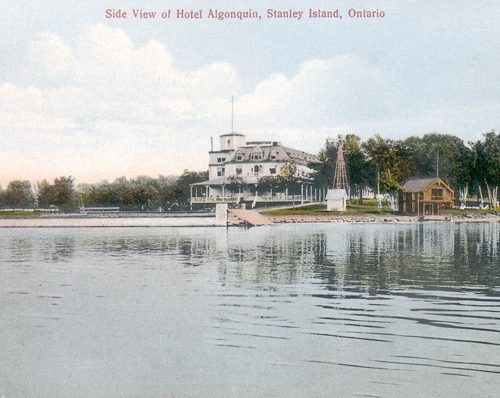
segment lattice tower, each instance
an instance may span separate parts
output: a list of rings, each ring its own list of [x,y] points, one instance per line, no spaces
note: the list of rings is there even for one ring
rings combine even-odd
[[[339,141],[337,153],[337,158],[334,177],[333,188],[336,189],[347,189],[347,179],[345,162],[342,144],[343,143]]]

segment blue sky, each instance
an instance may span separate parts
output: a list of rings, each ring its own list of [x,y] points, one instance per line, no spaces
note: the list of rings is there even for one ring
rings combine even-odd
[[[466,141],[480,138],[482,133],[498,127],[500,98],[500,3],[493,1],[261,1],[106,1],[9,1],[0,14],[0,136],[1,186],[16,178],[37,180],[65,175],[75,176],[78,182],[93,182],[123,176],[179,174],[184,169],[205,170],[210,139],[230,130],[230,98],[235,95],[235,129],[253,139],[277,139],[290,146],[316,153],[328,137],[353,132],[365,138],[377,133],[387,137],[401,138],[435,131],[456,134]],[[106,8],[162,10],[190,9],[257,10],[264,16],[261,20],[232,21],[194,20],[111,20],[103,18]],[[340,9],[343,20],[269,20],[264,17],[268,8],[281,10]],[[350,8],[385,11],[383,19],[349,19],[346,13]]]

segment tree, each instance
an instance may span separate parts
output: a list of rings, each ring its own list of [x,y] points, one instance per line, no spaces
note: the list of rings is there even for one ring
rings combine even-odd
[[[204,181],[208,179],[208,171],[199,172],[195,172],[184,170],[183,174],[177,179],[173,193],[173,199],[182,203],[187,203],[190,198],[190,184]]]
[[[372,163],[368,161],[366,155],[361,146],[361,142],[359,137],[353,134],[347,134],[345,141],[345,154],[347,178],[351,193],[357,192],[359,196],[359,200],[362,201],[362,196],[363,188],[367,186],[374,188],[376,181],[376,172]]]
[[[451,158],[450,174],[450,180],[453,181],[453,186],[459,191],[459,199],[462,205],[465,207],[470,188],[475,178],[474,174],[475,162],[475,153],[472,149],[467,147],[464,145],[455,152]]]
[[[72,176],[64,177],[55,178],[53,183],[51,185],[46,179],[38,183],[38,202],[40,207],[45,207],[56,206],[65,211],[70,211],[74,209],[76,204],[76,194],[74,186],[74,180]]]
[[[480,188],[482,183],[485,184],[488,196],[491,206],[495,207],[499,207],[498,196],[498,187],[500,184],[500,133],[491,130],[491,132],[484,134],[484,141],[478,141],[472,144],[473,149],[475,152],[475,163],[474,172],[475,180]]]
[[[399,189],[400,183],[411,176],[415,175],[415,157],[414,150],[403,142],[395,140],[383,139],[380,135],[376,135],[362,145],[368,156],[368,160],[370,161],[377,171],[379,180],[380,190],[384,192],[393,192]]]
[[[309,167],[315,171],[312,174],[313,182],[315,186],[322,187],[326,186],[331,187],[333,183],[334,172],[337,153],[334,141],[327,140],[323,149],[321,149],[317,157],[317,161],[309,164]]]
[[[228,178],[228,183],[224,186],[226,187],[224,188],[233,193],[239,193],[242,185],[243,184],[243,180],[241,177],[237,176],[231,176],[229,177]]]
[[[424,177],[434,177],[438,176],[444,180],[450,185],[457,188],[459,184],[455,179],[456,175],[452,173],[457,156],[463,152],[465,146],[462,140],[457,137],[447,134],[432,133],[426,134],[421,138],[417,137],[409,137],[403,142],[414,150],[416,176]]]
[[[2,194],[2,200],[5,205],[11,207],[30,208],[34,206],[34,196],[32,190],[31,183],[26,180],[16,180],[9,182],[9,183],[6,189]]]

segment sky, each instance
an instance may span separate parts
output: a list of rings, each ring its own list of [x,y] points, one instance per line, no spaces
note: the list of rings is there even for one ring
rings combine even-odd
[[[234,131],[245,134],[249,140],[277,140],[290,147],[317,154],[328,138],[352,132],[365,139],[377,133],[395,139],[435,132],[455,134],[466,142],[479,139],[487,130],[499,129],[500,99],[500,2],[492,0],[324,1],[261,0],[257,1],[62,1],[0,1],[0,187],[15,179],[37,181],[72,175],[78,183],[92,183],[121,177],[179,175],[184,170],[207,170],[211,136],[217,145],[219,135],[231,131],[231,99],[234,95]],[[224,11],[257,11],[262,19],[220,21],[207,18],[209,9]],[[161,11],[202,10],[204,19],[161,19]],[[267,19],[267,9],[304,11],[302,19]],[[308,19],[308,9],[339,10],[343,19]],[[384,18],[348,18],[350,9],[384,11]],[[158,12],[155,19],[133,19],[133,8]],[[105,18],[107,9],[127,11],[128,18]]]

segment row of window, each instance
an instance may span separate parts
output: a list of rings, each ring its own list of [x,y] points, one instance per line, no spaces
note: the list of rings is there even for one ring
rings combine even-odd
[[[252,167],[251,170],[251,174],[255,176],[259,175],[263,170],[263,166],[255,165],[257,166]],[[217,170],[217,177],[221,177],[225,176],[225,167],[218,167]],[[240,167],[235,168],[236,175],[241,175],[242,173],[242,168]],[[276,174],[276,168],[271,168],[270,167],[269,172],[272,176]]]

